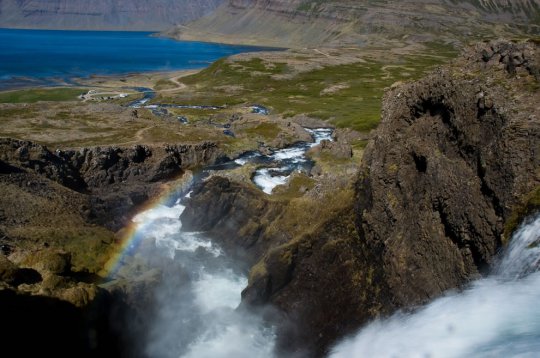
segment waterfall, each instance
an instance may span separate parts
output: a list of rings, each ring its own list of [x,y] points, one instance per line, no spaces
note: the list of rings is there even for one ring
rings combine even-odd
[[[515,233],[491,275],[474,283],[466,291],[450,293],[436,300],[413,314],[399,313],[388,319],[374,322],[365,327],[354,337],[345,340],[332,350],[331,357],[335,358],[348,357],[499,357],[538,357],[540,353],[540,272],[538,272],[540,257],[540,214],[534,218],[526,221]]]
[[[146,325],[148,332],[144,342],[146,356],[157,358],[205,358],[228,357],[247,358],[256,357],[265,358],[274,356],[275,329],[258,314],[238,308],[241,302],[241,293],[248,283],[245,267],[226,254],[219,246],[203,233],[184,231],[180,217],[185,208],[183,202],[191,197],[187,187],[180,190],[185,193],[178,198],[178,193],[150,207],[133,218],[136,229],[136,236],[141,238],[140,251],[134,254],[146,257],[153,266],[162,269],[161,284],[153,291],[156,307],[155,316],[149,317]],[[267,155],[257,152],[248,152],[233,161],[206,168],[207,173],[244,165],[253,161],[273,168],[278,174],[268,174],[268,177],[282,177],[284,184],[292,171],[305,169],[312,163],[305,155],[306,151],[325,140],[332,140],[332,128],[305,129],[313,136],[313,143],[299,142],[287,148],[278,149]],[[262,166],[257,172],[269,169]],[[202,181],[203,174],[196,179]]]

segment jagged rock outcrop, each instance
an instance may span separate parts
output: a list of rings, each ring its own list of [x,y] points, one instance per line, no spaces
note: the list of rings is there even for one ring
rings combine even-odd
[[[493,42],[477,46],[451,67],[439,69],[422,80],[397,87],[385,93],[382,120],[374,139],[366,150],[357,187],[356,201],[358,231],[368,250],[377,253],[377,260],[369,265],[381,269],[385,287],[379,295],[388,297],[393,307],[407,307],[423,303],[449,289],[459,287],[487,270],[503,241],[504,226],[515,209],[527,195],[540,186],[540,109],[537,105],[540,96],[538,89],[539,47],[532,43],[515,44],[503,42]]]
[[[341,191],[329,194],[319,205],[325,205],[324,215],[308,206],[290,207],[290,203],[281,203],[282,213],[269,222],[257,221],[261,234],[257,242],[270,242],[260,261],[252,267],[248,286],[242,294],[244,305],[254,307],[270,304],[279,309],[292,324],[278,325],[278,348],[284,354],[306,354],[310,356],[324,356],[333,342],[376,317],[390,314],[396,310],[414,308],[440,295],[447,290],[461,287],[486,272],[503,243],[505,226],[514,212],[540,187],[540,107],[538,45],[531,42],[515,44],[502,41],[481,44],[466,51],[463,57],[448,66],[436,70],[421,80],[396,86],[388,90],[384,98],[382,120],[366,149],[355,186],[356,193]],[[199,222],[196,229],[217,231],[231,218],[243,218],[231,221],[236,227],[225,236],[230,250],[244,246],[250,236],[243,236],[242,225],[250,228],[249,217],[260,218],[261,214],[248,205],[240,205],[237,212],[233,205],[221,210],[223,202],[233,202],[235,197],[250,196],[250,190],[221,178],[213,178],[194,193],[192,201],[204,197],[204,203],[197,202],[199,217],[188,202],[187,215]],[[200,214],[210,212],[212,220],[206,226]],[[257,207],[274,206],[278,200],[269,200]],[[305,209],[313,210],[312,217],[298,214]],[[307,226],[296,235],[289,234]],[[234,193],[227,193],[232,186]]]
[[[46,177],[74,190],[81,190],[86,186],[76,169],[71,166],[61,157],[51,152],[45,147],[35,143],[6,138],[0,138],[0,168],[5,168],[0,172],[5,172],[16,171],[15,167],[29,169],[40,175]]]
[[[110,147],[85,148],[78,150],[70,150],[57,153],[63,158],[74,168],[78,171],[88,187],[101,187],[117,183],[123,183],[136,181],[141,182],[155,182],[169,179],[178,175],[180,170],[200,165],[207,165],[215,162],[221,154],[218,149],[216,144],[211,142],[205,142],[200,144],[190,145],[167,145],[159,147],[152,147],[145,145],[137,145],[128,148]]]
[[[151,147],[146,145],[136,145],[127,148],[117,147],[104,147],[84,148],[77,150],[58,150],[52,153],[44,146],[27,141],[16,140],[7,138],[0,138],[0,158],[3,167],[12,166],[19,166],[33,171],[72,189],[81,190],[88,188],[98,188],[118,183],[133,182],[155,182],[169,179],[177,175],[181,170],[200,165],[207,165],[216,161],[221,154],[215,143],[207,142],[191,145],[168,145]]]
[[[0,335],[14,344],[21,344],[25,339],[39,342],[39,347],[30,346],[16,350],[22,355],[51,354],[58,356],[139,356],[142,349],[140,345],[122,341],[143,334],[146,328],[144,324],[154,286],[160,283],[161,275],[157,270],[138,274],[131,280],[117,280],[108,283],[107,289],[97,286],[103,279],[105,265],[118,248],[116,231],[125,226],[136,207],[161,191],[169,182],[176,183],[182,179],[174,180],[190,167],[212,164],[222,156],[221,151],[214,143],[121,147],[103,147],[50,151],[46,147],[26,141],[3,138],[0,142],[0,304],[10,312],[4,315]],[[58,337],[69,339],[70,343],[59,343]]]
[[[519,33],[538,34],[540,30],[538,19],[540,11],[540,0],[507,1],[503,0],[476,1],[472,0],[411,0],[401,1],[393,0],[359,1],[337,0],[328,1],[300,0],[287,1],[281,0],[229,0],[227,4],[208,16],[168,32],[169,35],[187,39],[203,39],[222,42],[264,44],[290,47],[332,45],[342,45],[374,44],[379,46],[390,38],[400,38],[405,42],[408,38],[413,42],[434,40],[454,42],[463,40],[463,38],[493,34],[502,35],[502,25],[509,28],[508,36]]]
[[[73,190],[91,194],[88,215],[96,223],[118,230],[125,224],[131,210],[155,195],[161,183],[180,175],[184,170],[201,165],[212,164],[222,157],[221,151],[214,142],[205,142],[200,144],[151,146],[143,145],[136,145],[132,147],[104,147],[84,148],[77,150],[58,150],[53,153],[43,146],[27,141],[4,138],[0,140],[0,172],[9,173],[28,170],[58,183]]]
[[[0,27],[13,28],[94,30],[163,30],[171,26],[194,20],[212,11],[221,4],[223,0],[201,0],[197,1],[175,0],[152,0],[110,1],[54,0],[43,1],[37,0],[24,1],[14,0],[1,0],[0,5]]]
[[[267,227],[279,214],[281,210],[281,204],[269,201],[259,189],[249,185],[232,181],[225,177],[215,176],[201,183],[194,188],[190,199],[187,203],[186,208],[181,217],[184,229],[190,231],[206,231],[226,250],[244,262],[254,264],[262,255],[275,241],[265,236],[264,232]]]

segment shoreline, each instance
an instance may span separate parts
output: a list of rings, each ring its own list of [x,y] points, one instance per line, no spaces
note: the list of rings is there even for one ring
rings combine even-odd
[[[30,77],[20,79],[20,84],[16,84],[12,86],[3,86],[6,84],[0,79],[0,93],[5,92],[10,92],[22,90],[56,88],[65,87],[69,88],[84,87],[105,87],[98,83],[111,84],[115,82],[126,82],[125,85],[131,87],[128,81],[132,78],[136,80],[141,77],[165,77],[170,76],[177,78],[186,76],[197,73],[207,67],[195,69],[174,70],[166,71],[150,71],[132,72],[124,74],[112,74],[108,75],[98,74],[92,74],[85,77],[57,78],[41,79]],[[31,83],[33,81],[37,82]]]
[[[0,92],[38,88],[74,87],[102,81],[113,82],[136,77],[151,77],[175,75],[179,76],[184,72],[195,73],[210,66],[220,59],[243,53],[282,51],[287,49],[265,46],[259,46],[251,44],[231,44],[215,42],[181,40],[168,36],[164,36],[164,31],[143,30],[139,31],[117,30],[51,29],[11,28],[0,27],[0,31],[29,32],[57,32],[98,33],[121,33],[140,34],[147,38],[153,38],[157,40],[168,40],[180,46],[184,43],[191,44],[213,45],[217,48],[235,48],[236,50],[226,50],[215,53],[220,57],[189,61],[185,64],[181,61],[174,66],[174,60],[183,56],[176,53],[168,55],[173,57],[161,56],[167,61],[167,65],[161,67],[172,67],[170,68],[143,69],[129,71],[130,67],[160,67],[158,66],[147,66],[144,60],[139,61],[139,66],[122,66],[114,69],[116,73],[105,73],[109,67],[97,68],[84,71],[84,64],[78,71],[54,70],[59,73],[47,76],[47,74],[25,75],[26,71],[7,71],[0,76]],[[129,67],[127,72],[124,68]],[[22,72],[21,75],[16,74]]]

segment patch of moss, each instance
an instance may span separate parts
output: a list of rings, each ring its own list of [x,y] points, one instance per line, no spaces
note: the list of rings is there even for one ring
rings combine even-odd
[[[267,275],[267,270],[266,265],[263,258],[258,263],[253,266],[252,267],[249,274],[249,282],[253,282]]]
[[[31,118],[37,115],[37,110],[35,109],[24,107],[17,107],[15,108],[1,108],[0,111],[0,118],[3,119],[10,119],[14,117],[25,118]]]
[[[255,127],[249,128],[244,131],[247,134],[251,136],[255,136],[263,138],[266,141],[271,141],[276,138],[280,131],[278,125],[274,123],[264,122]]]
[[[114,237],[113,233],[101,227],[73,227],[69,226],[61,227],[34,227],[30,226],[12,231],[16,235],[37,242],[45,243],[48,246],[71,253],[72,257],[72,270],[75,272],[86,272],[98,274],[102,269],[115,248],[112,244]]]
[[[170,89],[178,87],[177,84],[170,80],[166,79],[159,79],[156,83],[154,87],[155,90],[161,90]]]
[[[294,173],[290,179],[287,184],[276,187],[272,195],[276,198],[288,200],[300,197],[310,190],[315,186],[315,180],[302,173]]]
[[[458,53],[450,44],[428,43],[423,53],[414,55],[406,55],[396,60],[385,62],[377,60],[367,60],[351,64],[331,65],[293,74],[287,64],[254,58],[247,61],[233,61],[222,59],[196,74],[185,77],[181,80],[193,89],[191,93],[163,94],[153,101],[160,102],[225,105],[229,106],[242,103],[258,103],[273,109],[273,112],[286,117],[303,114],[329,121],[338,127],[349,127],[361,131],[368,131],[376,127],[380,119],[381,101],[385,88],[397,81],[418,78],[434,66],[443,63]],[[226,88],[232,85],[238,86],[238,90],[232,92]],[[333,91],[327,90],[339,85],[339,90]]]

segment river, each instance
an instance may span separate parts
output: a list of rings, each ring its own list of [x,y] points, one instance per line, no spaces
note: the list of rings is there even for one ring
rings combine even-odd
[[[259,358],[274,357],[275,328],[269,325],[258,315],[238,308],[241,301],[241,292],[247,285],[246,268],[226,255],[223,250],[202,233],[183,231],[180,217],[185,208],[184,201],[189,200],[191,183],[184,188],[171,205],[160,204],[135,216],[133,220],[137,227],[137,233],[148,244],[154,245],[163,258],[157,260],[162,263],[163,279],[155,294],[158,309],[156,315],[150,319],[145,351],[149,357],[166,357],[213,358],[218,357]],[[323,140],[331,140],[332,129],[307,129],[313,139],[313,143],[299,142],[287,148],[279,149],[265,155],[258,152],[246,153],[235,160],[208,168],[200,175],[196,175],[194,180],[200,180],[212,172],[253,163],[260,165],[254,180],[266,192],[270,193],[275,186],[286,181],[289,175],[295,170],[308,171],[312,163],[305,155],[306,151]]]

